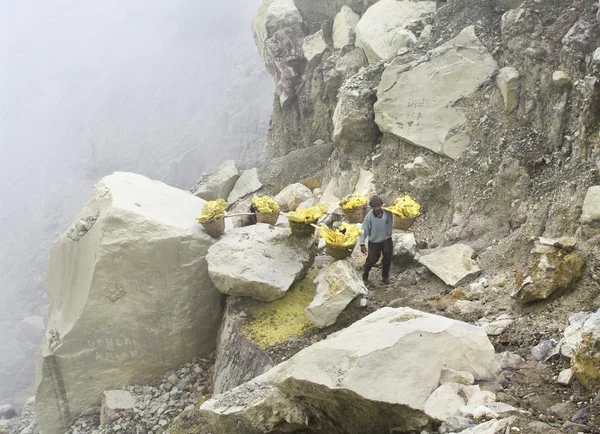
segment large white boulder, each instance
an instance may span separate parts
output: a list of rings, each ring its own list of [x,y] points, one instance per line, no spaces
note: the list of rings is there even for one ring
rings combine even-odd
[[[195,356],[213,351],[220,318],[220,294],[209,279],[205,257],[212,240],[194,220],[205,202],[188,193],[132,173],[116,173],[102,179],[94,188],[80,214],[71,226],[54,244],[50,253],[45,285],[51,308],[45,337],[41,346],[37,367],[35,412],[38,426],[43,434],[58,434],[64,432],[72,420],[83,413],[99,407],[103,391],[122,387],[129,384],[145,384],[170,369],[192,360]]]
[[[438,387],[442,370],[449,369],[471,372],[477,381],[494,379],[499,370],[492,345],[482,329],[465,323],[407,308],[383,308],[324,340],[305,349],[252,382],[213,398],[202,405],[201,410],[216,427],[220,421],[237,421],[241,426],[259,428],[265,417],[257,416],[268,414],[273,424],[273,415],[277,415],[282,424],[286,424],[286,414],[317,432],[398,432],[419,431],[433,419],[424,412],[425,402]],[[271,406],[268,401],[276,393],[277,408]],[[267,392],[256,394],[259,389]]]
[[[230,205],[242,198],[258,190],[262,187],[262,183],[259,181],[257,169],[253,168],[254,169],[247,170],[242,173],[237,180],[232,190],[229,195],[227,200]]]
[[[474,251],[471,247],[461,244],[456,244],[452,246],[441,248],[429,253],[423,255],[419,255],[417,259],[419,263],[425,266],[448,285],[454,287],[470,278],[473,278],[480,274],[480,269],[476,262],[473,261]]]
[[[311,198],[313,194],[312,191],[301,183],[295,183],[287,186],[273,198],[280,206],[283,211],[295,211],[301,203]]]
[[[303,278],[314,259],[315,251],[313,237],[293,237],[288,229],[262,224],[233,229],[210,248],[206,257],[210,277],[221,293],[237,296],[246,296],[263,301],[270,301],[283,297],[294,282]]]
[[[305,308],[305,313],[312,323],[319,328],[327,327],[335,323],[339,315],[353,299],[360,295],[368,295],[368,290],[362,281],[357,275],[350,261],[346,260],[339,260],[334,262],[320,272],[315,280],[317,283],[316,296],[308,307]]]
[[[356,27],[360,19],[359,15],[354,12],[351,8],[345,5],[341,8],[340,12],[336,15],[333,26],[333,44],[335,49],[340,49],[348,45],[352,45],[355,43],[356,33]]]
[[[418,2],[407,0],[380,0],[366,11],[356,26],[356,45],[365,51],[370,63],[395,56],[400,48],[405,37],[405,29],[412,23],[421,19],[426,15],[436,13],[436,1],[422,1]]]
[[[467,121],[466,115],[467,107],[455,104],[458,100],[468,99],[479,87],[493,76],[498,66],[492,55],[476,36],[473,27],[467,27],[455,38],[431,51],[427,61],[416,61],[408,64],[401,58],[394,60],[385,70],[378,88],[378,97],[374,107],[375,111],[375,120],[381,131],[393,134],[413,144],[452,158],[458,158],[470,143],[470,137],[463,127]]]
[[[196,196],[208,201],[215,200],[219,198],[226,199],[228,198],[239,177],[239,171],[234,161],[232,160],[227,160],[218,167],[214,173],[202,177],[199,181],[196,186],[193,187],[191,192]]]

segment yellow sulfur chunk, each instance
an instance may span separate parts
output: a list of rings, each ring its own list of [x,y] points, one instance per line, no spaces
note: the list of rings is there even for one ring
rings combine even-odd
[[[399,217],[404,218],[412,218],[417,217],[420,213],[420,205],[415,201],[408,195],[398,198],[395,201],[394,206],[388,207],[386,209],[394,214]]]
[[[264,213],[279,212],[280,208],[278,203],[272,198],[268,196],[254,196],[252,199],[252,203],[256,208],[259,213]]]
[[[356,244],[359,237],[363,232],[357,225],[346,223],[348,222],[343,222],[337,230],[330,229],[326,225],[322,224],[319,228],[319,232],[326,242],[328,244],[344,247],[348,247]]]
[[[204,206],[201,215],[196,218],[199,223],[204,223],[211,220],[218,220],[223,218],[225,210],[228,205],[226,201],[222,199],[218,199],[216,200],[207,202]]]
[[[368,199],[368,196],[365,196],[356,194],[352,194],[344,197],[339,203],[340,207],[344,210],[348,210],[361,207],[365,205]]]
[[[329,207],[329,203],[322,203],[317,205],[316,205],[309,209],[305,210],[298,210],[289,212],[286,216],[289,221],[301,223],[314,223],[326,213]]]

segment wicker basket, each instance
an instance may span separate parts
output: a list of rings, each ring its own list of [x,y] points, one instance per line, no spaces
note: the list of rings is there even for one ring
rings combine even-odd
[[[354,224],[359,223],[363,223],[365,217],[368,212],[367,208],[363,206],[364,207],[360,207],[347,210],[343,210],[345,216],[349,223],[353,223]]]
[[[403,218],[398,216],[394,214],[393,217],[393,229],[396,229],[406,231],[410,229],[416,218],[417,217],[407,218]]]
[[[288,220],[290,227],[292,235],[300,237],[308,237],[313,235],[315,228],[310,224],[316,224],[316,221],[311,222],[307,223],[302,223]]]
[[[225,227],[224,218],[216,220],[211,220],[201,223],[204,228],[205,232],[210,236],[214,238],[221,236],[225,233]]]
[[[326,248],[325,250],[328,255],[335,259],[341,260],[350,257],[356,245],[356,244],[350,246],[344,247],[330,244],[326,244]]]
[[[258,212],[256,213],[257,223],[264,223],[272,225],[275,226],[279,217],[279,212],[266,212],[260,213],[262,212]]]

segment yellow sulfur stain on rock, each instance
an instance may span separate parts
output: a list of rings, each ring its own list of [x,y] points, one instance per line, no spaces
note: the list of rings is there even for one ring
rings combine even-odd
[[[248,309],[250,320],[241,326],[241,332],[247,339],[264,349],[273,344],[281,344],[293,337],[300,337],[311,333],[317,330],[305,315],[304,310],[312,301],[316,293],[316,286],[313,281],[317,273],[317,269],[312,269],[304,279],[294,284],[283,298]]]

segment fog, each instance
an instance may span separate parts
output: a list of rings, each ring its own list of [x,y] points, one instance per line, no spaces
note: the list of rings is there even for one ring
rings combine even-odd
[[[229,157],[248,168],[259,162],[271,110],[273,83],[260,61],[252,39],[251,22],[261,0],[221,0],[213,3],[202,0],[30,0],[23,2],[0,0],[0,402],[31,393],[35,355],[39,338],[22,322],[25,317],[46,315],[47,303],[43,290],[44,270],[50,245],[71,222],[95,182],[116,169],[137,172],[182,188],[189,188],[204,170],[210,170]]]

